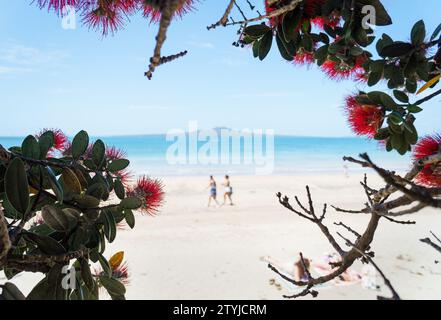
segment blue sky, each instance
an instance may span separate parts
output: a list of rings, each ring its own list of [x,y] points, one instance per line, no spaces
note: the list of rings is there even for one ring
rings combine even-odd
[[[163,54],[172,54],[186,49],[190,53],[184,58],[159,68],[150,82],[143,75],[153,48],[157,27],[138,16],[115,35],[103,39],[98,32],[90,31],[79,23],[76,30],[64,30],[59,19],[54,13],[39,9],[28,0],[14,1],[0,0],[0,99],[1,120],[0,136],[13,136],[34,133],[45,127],[59,127],[70,135],[84,128],[94,135],[112,135],[162,133],[174,128],[185,128],[190,120],[197,120],[201,128],[224,126],[241,129],[250,128],[275,129],[278,134],[318,136],[350,136],[341,108],[343,97],[355,89],[366,89],[349,81],[336,83],[329,80],[315,68],[307,69],[290,65],[280,57],[275,46],[264,63],[254,59],[249,49],[237,49],[230,44],[236,39],[236,28],[223,28],[207,31],[206,26],[218,20],[227,4],[227,0],[201,0],[196,10],[172,25]],[[437,0],[426,0],[423,5],[409,5],[403,1],[383,0],[396,25],[377,29],[377,33],[388,32],[397,40],[407,40],[414,21],[424,18],[430,33],[440,22],[441,2]],[[418,117],[420,133],[430,133],[439,129],[440,110],[439,99],[434,99]],[[241,18],[235,11],[234,18]]]

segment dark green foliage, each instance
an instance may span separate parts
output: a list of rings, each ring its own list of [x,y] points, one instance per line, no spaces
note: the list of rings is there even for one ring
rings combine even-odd
[[[8,265],[8,260],[0,265],[0,271],[4,270],[9,279],[23,271],[28,271],[30,265],[19,259],[23,256],[33,260],[33,271],[45,273],[45,278],[37,284],[27,298],[32,299],[67,299],[78,300],[99,298],[98,286],[104,286],[113,299],[124,299],[125,289],[123,284],[113,276],[112,268],[103,255],[107,242],[114,242],[117,236],[117,223],[125,220],[132,229],[136,223],[132,210],[140,209],[144,202],[137,198],[126,198],[125,188],[118,174],[129,166],[130,162],[126,159],[109,159],[106,155],[106,147],[103,141],[97,139],[89,153],[89,135],[83,130],[75,136],[70,150],[61,158],[48,157],[48,152],[53,146],[54,135],[50,131],[43,134],[37,139],[33,136],[26,137],[21,146],[9,149],[9,157],[0,161],[0,204],[6,218],[32,222],[33,217],[37,214],[41,214],[43,220],[41,224],[10,232],[16,248],[9,253],[16,261],[12,269]],[[7,283],[1,286],[0,299],[24,299],[23,295],[13,284]],[[63,288],[62,283],[66,276],[62,269],[74,260],[72,267],[77,271],[74,278],[75,287]],[[104,272],[97,277],[92,274],[90,267],[91,262],[99,262]],[[116,194],[117,203],[112,204],[102,204],[112,193]]]

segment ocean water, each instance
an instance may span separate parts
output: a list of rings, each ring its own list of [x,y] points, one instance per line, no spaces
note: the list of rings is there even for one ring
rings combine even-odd
[[[258,143],[262,149],[262,153],[258,153],[255,148],[247,146],[242,139],[238,149],[233,149],[231,139],[229,149],[222,149],[219,140],[210,145],[212,153],[202,153],[203,147],[207,148],[207,142],[199,141],[192,147],[200,154],[196,156],[193,152],[193,163],[190,163],[191,143],[187,136],[179,151],[181,156],[180,163],[176,163],[176,153],[170,153],[171,148],[177,145],[177,140],[167,141],[166,135],[141,135],[135,136],[100,137],[108,146],[115,146],[124,150],[131,162],[131,170],[137,173],[143,173],[155,176],[227,174],[236,175],[262,174],[281,175],[340,173],[348,171],[367,171],[359,166],[342,161],[342,156],[351,156],[356,157],[363,152],[367,152],[374,162],[388,169],[399,171],[407,170],[411,161],[409,156],[401,156],[394,152],[388,153],[375,141],[371,141],[361,138],[334,138],[275,136],[273,147],[265,144],[267,138]],[[22,137],[0,137],[0,144],[6,147],[21,145]],[[212,163],[206,163],[205,157],[201,160],[199,155],[210,154]],[[226,156],[225,162],[221,163],[222,156]],[[246,162],[244,153],[248,155],[248,162]],[[260,158],[255,157],[257,153],[261,155]],[[174,155],[171,159],[170,154]]]

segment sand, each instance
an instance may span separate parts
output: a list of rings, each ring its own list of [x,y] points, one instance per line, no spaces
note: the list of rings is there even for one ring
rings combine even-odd
[[[323,203],[333,204],[350,209],[358,209],[366,200],[359,182],[363,177],[358,172],[349,175],[333,174],[290,176],[248,176],[232,177],[236,205],[217,208],[207,208],[208,193],[206,177],[167,177],[162,179],[166,185],[167,201],[158,217],[138,216],[135,230],[119,231],[116,242],[109,246],[106,253],[107,257],[123,249],[130,267],[131,281],[127,293],[127,299],[282,299],[282,295],[293,293],[260,259],[266,256],[289,265],[296,260],[300,251],[310,258],[316,259],[333,250],[316,226],[289,212],[278,204],[275,195],[278,190],[290,196],[299,195],[304,199],[304,186],[309,183],[316,205],[321,209]],[[438,212],[430,208],[406,219],[415,219],[417,225],[403,226],[382,220],[373,244],[377,261],[403,299],[436,299],[441,297],[441,265],[435,263],[441,256],[418,239],[428,236],[431,229],[441,235]],[[321,289],[318,299],[375,299],[378,294],[389,295],[388,291],[365,290],[359,283],[348,287],[329,287]],[[330,209],[325,221],[332,231],[339,229],[332,222],[343,221],[358,231],[362,232],[368,220],[367,216],[342,214]],[[23,275],[14,280],[26,293],[32,286],[39,275]],[[373,175],[369,177],[372,187],[382,186],[381,181]],[[360,272],[363,266],[358,262],[353,269]],[[281,287],[269,284],[273,278]],[[377,278],[377,283],[384,288],[381,278]]]

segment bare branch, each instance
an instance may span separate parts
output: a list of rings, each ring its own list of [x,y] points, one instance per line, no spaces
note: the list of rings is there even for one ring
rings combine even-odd
[[[236,25],[240,24],[241,25],[247,24],[253,22],[260,21],[266,19],[268,19],[279,16],[287,12],[294,10],[303,0],[292,0],[289,4],[273,11],[269,14],[265,14],[265,15],[260,14],[259,16],[253,18],[240,21],[230,22],[232,23],[228,23],[224,26]]]
[[[441,246],[440,246],[435,243],[429,238],[423,238],[425,239],[420,239],[420,241],[427,244],[433,248],[437,251],[441,253]],[[438,242],[441,243],[441,241],[432,231],[431,233]]]
[[[182,4],[183,0],[166,0],[164,7],[161,11],[161,15],[159,29],[158,33],[156,37],[156,44],[152,58],[150,59],[150,63],[149,68],[147,72],[145,72],[145,75],[150,81],[157,66],[158,67],[161,63],[161,50],[166,39],[166,34],[172,20],[172,18],[176,11],[179,5]]]
[[[385,215],[382,217],[389,221],[395,223],[405,225],[413,225],[417,223],[414,221],[399,221],[391,218]]]
[[[230,14],[232,9],[235,2],[235,0],[230,0],[230,2],[223,15],[219,21],[207,27],[208,30],[216,28],[218,26],[223,26],[225,27],[228,21],[228,18]]]

